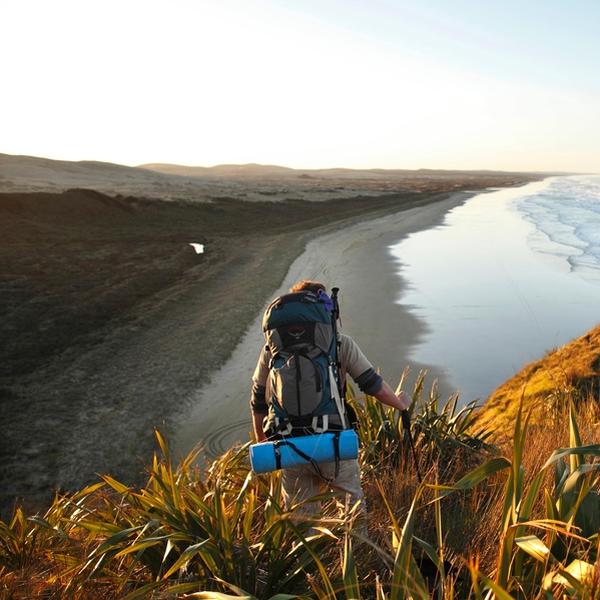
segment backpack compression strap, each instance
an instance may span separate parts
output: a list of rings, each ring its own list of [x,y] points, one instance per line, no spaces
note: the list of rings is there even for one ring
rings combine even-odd
[[[343,429],[347,429],[347,425],[344,405],[340,396],[336,378],[335,378],[332,366],[329,364],[329,370],[330,390],[331,394],[335,401],[338,412],[340,417]]]
[[[318,476],[327,483],[330,484],[336,479],[339,473],[340,453],[339,445],[340,443],[340,432],[338,431],[333,434],[333,439],[335,462],[335,473],[333,478],[328,478],[324,476],[317,462],[311,457],[296,446],[293,442],[284,439],[273,442],[275,455],[276,467],[277,469],[281,469],[281,452],[279,447],[285,445],[289,447],[312,466]]]

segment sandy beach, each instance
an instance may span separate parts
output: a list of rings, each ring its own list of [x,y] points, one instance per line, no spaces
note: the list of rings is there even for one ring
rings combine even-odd
[[[411,342],[422,333],[422,325],[392,302],[402,289],[397,264],[388,256],[387,246],[410,232],[438,224],[447,210],[461,201],[460,192],[500,185],[517,185],[535,178],[526,174],[422,175],[418,183],[403,182],[403,189],[388,193],[357,195],[321,202],[285,199],[292,188],[289,177],[282,193],[268,201],[250,202],[222,196],[209,202],[162,201],[132,196],[110,196],[93,190],[73,189],[64,191],[0,193],[0,244],[2,302],[0,308],[0,418],[4,426],[0,450],[0,511],[8,511],[17,497],[33,508],[45,505],[55,490],[74,490],[97,479],[97,473],[106,473],[132,484],[143,480],[155,445],[153,429],[160,428],[181,454],[200,441],[214,454],[233,441],[248,438],[248,381],[261,341],[256,319],[267,302],[299,277],[317,277],[342,289],[343,328],[357,339],[370,358],[393,384],[406,364]],[[205,253],[197,256],[188,243],[204,243]],[[423,365],[411,365],[415,374]],[[330,180],[319,180],[323,189]]]
[[[410,350],[424,332],[424,325],[410,311],[396,303],[405,284],[398,272],[400,267],[388,252],[388,247],[411,233],[440,225],[448,211],[464,202],[472,193],[455,193],[438,202],[363,221],[311,240],[304,251],[291,265],[282,285],[273,290],[230,357],[211,377],[209,382],[193,395],[189,403],[192,411],[184,413],[173,435],[176,454],[183,456],[199,443],[209,456],[219,455],[235,443],[247,441],[251,427],[248,406],[250,381],[260,349],[264,343],[261,327],[262,313],[272,298],[287,292],[293,283],[304,278],[321,280],[329,287],[339,286],[343,331],[355,339],[374,365],[393,386],[397,384],[404,367],[411,368],[406,388],[410,390],[415,378],[422,369],[427,370],[429,383],[437,378],[442,395],[453,393],[438,367],[410,362]]]

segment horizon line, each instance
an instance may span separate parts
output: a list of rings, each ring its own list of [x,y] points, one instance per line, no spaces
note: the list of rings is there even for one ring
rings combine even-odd
[[[151,170],[150,166],[180,167],[194,169],[216,169],[222,167],[253,167],[285,169],[291,171],[310,171],[314,172],[343,170],[348,171],[382,171],[386,172],[401,171],[413,172],[426,171],[467,172],[481,172],[539,174],[553,175],[599,175],[600,172],[557,170],[531,170],[480,168],[468,168],[422,167],[415,168],[397,167],[347,167],[341,166],[319,167],[292,167],[282,164],[252,162],[236,163],[232,162],[218,163],[209,166],[196,164],[188,164],[173,162],[148,162],[132,164],[122,163],[107,160],[89,159],[83,159],[73,160],[61,158],[53,158],[30,154],[20,154],[0,153],[0,155],[15,158],[41,159],[55,162],[82,163],[92,163],[112,165],[129,168]]]

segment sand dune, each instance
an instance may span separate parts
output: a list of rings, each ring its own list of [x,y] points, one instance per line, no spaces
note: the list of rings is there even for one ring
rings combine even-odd
[[[223,193],[222,186],[209,181],[205,182],[187,177],[156,172],[145,169],[95,161],[83,161],[79,162],[59,161],[35,157],[0,154],[0,192],[60,192],[75,188],[91,189],[107,194],[154,198],[166,200],[181,199],[207,201],[213,196]]]
[[[155,163],[132,167],[110,163],[91,161],[69,162],[26,156],[0,155],[0,192],[60,192],[76,188],[92,189],[106,194],[172,200],[207,202],[218,200],[271,201],[302,200],[319,201],[361,196],[367,197],[410,192],[426,193],[508,185],[539,178],[536,174],[524,174],[482,171],[404,170],[371,169],[364,170],[342,169],[299,170],[273,165],[220,165],[213,167],[186,166]]]

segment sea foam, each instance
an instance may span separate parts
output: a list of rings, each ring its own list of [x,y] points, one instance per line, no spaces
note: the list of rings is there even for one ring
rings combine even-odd
[[[535,194],[519,198],[514,205],[536,229],[527,239],[533,250],[560,258],[571,271],[590,281],[600,282],[600,176],[552,177],[544,189]]]

